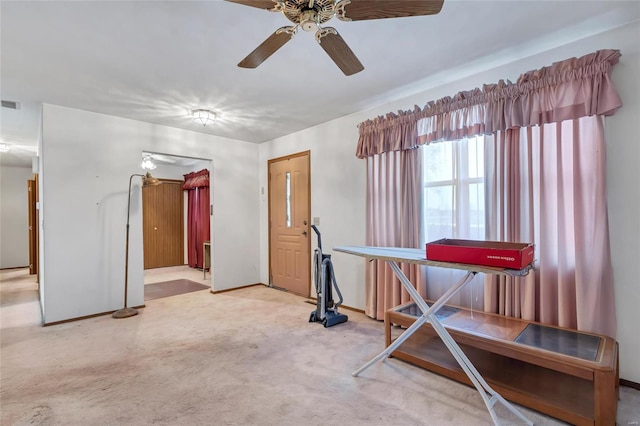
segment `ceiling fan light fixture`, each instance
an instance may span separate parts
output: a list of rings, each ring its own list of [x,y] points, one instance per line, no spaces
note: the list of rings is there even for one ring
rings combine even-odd
[[[318,16],[315,10],[306,10],[301,13],[300,20],[300,27],[305,31],[310,32],[318,30]]]
[[[445,0],[285,0],[226,0],[226,1],[275,12],[280,12],[295,26],[281,28],[272,34],[240,62],[238,66],[242,68],[256,68],[291,39],[296,30],[299,26],[306,32],[316,32],[316,39],[327,54],[346,76],[352,75],[361,71],[365,68],[335,28],[331,33],[325,33],[323,25],[334,17],[344,21],[374,20],[381,19],[434,15],[439,13]]]
[[[10,146],[8,144],[4,143],[0,143],[0,151],[1,153],[5,153],[9,151],[10,150]]]
[[[205,126],[210,123],[213,123],[216,119],[216,114],[210,110],[202,109],[192,110],[193,121],[202,125]]]

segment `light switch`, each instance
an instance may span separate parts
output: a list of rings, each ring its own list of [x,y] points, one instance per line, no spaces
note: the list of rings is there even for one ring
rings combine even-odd
[[[313,217],[313,225],[318,226],[320,225],[320,218],[318,217]]]

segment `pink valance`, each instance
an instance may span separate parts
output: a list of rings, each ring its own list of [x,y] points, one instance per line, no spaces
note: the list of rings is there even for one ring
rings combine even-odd
[[[183,186],[183,190],[187,190],[191,189],[204,187],[208,188],[210,186],[209,181],[209,171],[206,169],[204,169],[199,171],[190,173],[183,175],[185,180]]]
[[[356,155],[361,158],[384,152],[417,148],[419,145],[436,141],[457,139],[520,127],[526,127],[594,115],[612,115],[623,104],[609,76],[611,68],[618,62],[621,55],[618,50],[601,50],[581,57],[568,59],[543,68],[522,74],[515,83],[501,81],[468,91],[427,103],[422,109],[417,106],[412,110],[388,114],[359,124],[359,138]]]
[[[385,118],[381,116],[375,119],[360,124],[360,139],[357,149],[357,158],[364,158],[385,152],[404,150],[415,148],[418,144],[418,139],[417,135],[415,113],[411,111],[398,111],[398,114],[388,113]]]
[[[425,108],[417,117],[418,144],[423,144],[438,140],[455,140],[474,135],[483,134],[487,131],[485,127],[486,117],[485,94],[477,88],[472,91],[458,93],[453,98],[449,97],[443,98],[437,101],[428,103]]]
[[[621,55],[618,50],[601,50],[581,57],[565,60],[539,70],[526,72],[520,76],[515,84],[501,82],[491,85],[485,85],[483,91],[486,98],[486,133],[521,127],[526,127],[596,115],[612,115],[623,104],[609,76],[610,68],[617,63]]]

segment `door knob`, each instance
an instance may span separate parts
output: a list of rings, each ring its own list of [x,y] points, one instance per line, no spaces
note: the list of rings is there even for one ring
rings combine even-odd
[[[302,231],[302,235],[306,235],[305,236],[307,235],[307,231]]]

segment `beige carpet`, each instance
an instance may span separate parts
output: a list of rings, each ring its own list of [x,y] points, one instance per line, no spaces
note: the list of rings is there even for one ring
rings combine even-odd
[[[384,347],[383,325],[360,314],[348,312],[349,322],[327,329],[316,323],[307,323],[312,307],[300,297],[259,286],[226,293],[195,292],[148,302],[138,316],[118,320],[106,316],[44,328],[40,326],[36,287],[31,278],[16,279],[16,273],[2,272],[0,396],[1,425],[300,425],[491,425],[491,419],[475,390],[394,359],[374,365],[356,379],[350,374]],[[618,422],[624,425],[639,418],[640,392],[623,387],[620,413],[627,417],[618,416]],[[561,424],[542,415],[522,409],[537,424]],[[508,424],[516,422],[513,415],[499,407],[498,412]]]

